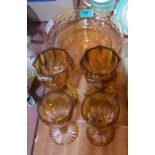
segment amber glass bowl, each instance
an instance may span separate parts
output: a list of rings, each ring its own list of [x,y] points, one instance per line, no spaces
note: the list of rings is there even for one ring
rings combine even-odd
[[[81,18],[79,13],[80,9],[70,9],[59,14],[52,18],[53,24],[52,28],[48,32],[44,34],[44,40],[47,48],[52,47],[56,47],[66,49],[66,50],[72,58],[73,59],[76,66],[78,66],[83,55],[86,49],[92,48],[98,45],[102,45],[106,47],[114,49],[117,54],[120,55],[122,54],[123,40],[123,30],[120,23],[119,22],[115,16],[109,17],[103,17],[95,13],[93,17],[89,18]]]

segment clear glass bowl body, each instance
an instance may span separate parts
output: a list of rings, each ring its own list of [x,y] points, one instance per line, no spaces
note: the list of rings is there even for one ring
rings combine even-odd
[[[123,44],[123,31],[121,26],[119,22],[115,16],[107,17],[109,16],[102,16],[99,14],[94,13],[94,17],[90,18],[81,18],[79,15],[79,10],[81,9],[70,9],[52,18],[54,24],[50,30],[48,34],[46,32],[44,36],[45,43],[47,48],[52,47],[56,47],[66,49],[70,56],[74,59],[75,65],[79,65],[79,63],[86,49],[94,47],[98,45],[103,45],[103,46],[111,48],[115,50],[117,54],[121,56],[122,52]]]
[[[71,58],[65,50],[56,48],[50,48],[40,53],[39,54],[36,58],[33,64],[33,67],[37,76],[40,81],[44,83],[46,87],[54,89],[62,88],[72,72],[74,68],[74,64]]]

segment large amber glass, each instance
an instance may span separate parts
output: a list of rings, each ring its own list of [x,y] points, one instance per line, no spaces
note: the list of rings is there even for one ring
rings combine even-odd
[[[74,64],[71,58],[67,52],[63,49],[55,48],[51,48],[49,49],[44,51],[40,53],[39,54],[36,58],[33,64],[34,69],[39,80],[44,83],[46,87],[53,89],[58,89],[63,87],[71,74],[74,68]]]
[[[83,70],[86,78],[88,82],[97,86],[99,86],[103,88],[108,87],[108,85],[112,84],[115,79],[117,75],[117,70],[120,60],[120,58],[114,50],[110,48],[105,47],[101,45],[86,50],[84,55],[81,61],[81,67]]]

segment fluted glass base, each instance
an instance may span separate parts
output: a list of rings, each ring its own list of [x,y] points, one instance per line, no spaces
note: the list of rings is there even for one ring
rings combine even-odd
[[[77,122],[73,122],[71,123],[66,126],[59,128],[51,128],[51,131],[50,132],[52,140],[57,144],[62,145],[67,145],[73,142],[77,136],[78,134],[78,127],[76,123]]]
[[[115,129],[113,128],[103,129],[105,128],[95,128],[91,126],[89,127],[88,127],[86,131],[88,139],[90,140],[92,144],[99,146],[103,146],[109,144],[113,139],[115,135]]]

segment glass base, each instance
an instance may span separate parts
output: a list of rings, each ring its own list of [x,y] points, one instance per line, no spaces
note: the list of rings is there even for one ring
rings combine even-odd
[[[88,139],[90,140],[92,144],[99,146],[103,146],[109,144],[113,139],[115,135],[115,129],[113,128],[108,129],[100,128],[88,127],[86,131]]]
[[[77,126],[76,122],[73,122],[68,125],[61,128],[51,128],[51,131],[50,132],[52,140],[57,144],[62,145],[67,145],[73,142],[77,136],[78,134],[78,124]]]

